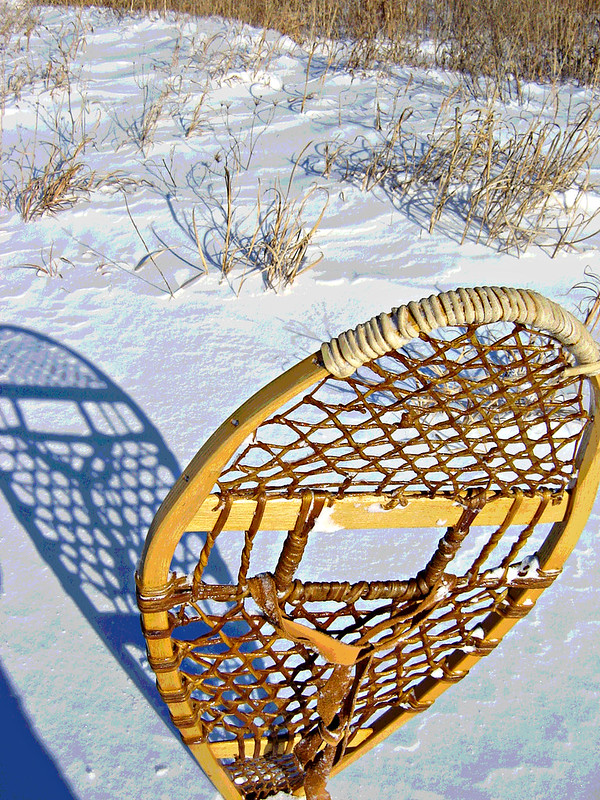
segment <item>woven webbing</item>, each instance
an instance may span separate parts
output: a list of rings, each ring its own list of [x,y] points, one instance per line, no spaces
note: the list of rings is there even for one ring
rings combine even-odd
[[[177,661],[209,741],[235,740],[239,755],[225,765],[247,798],[263,797],[280,790],[291,791],[298,787],[305,765],[311,762],[310,743],[322,743],[328,735],[319,698],[326,695],[335,668],[312,646],[288,638],[251,604],[248,585],[221,587],[200,583],[186,601],[170,607]],[[492,610],[506,616],[527,613],[533,606],[521,606],[513,600],[513,593],[527,588],[546,588],[556,576],[537,569],[534,553],[540,542],[534,521],[526,527],[500,526],[482,537],[479,530],[478,548],[454,577],[452,573],[452,562],[469,529],[464,526],[443,567],[444,580],[428,602],[391,597],[368,601],[361,597],[333,602],[316,601],[309,585],[296,580],[293,591],[279,599],[280,608],[288,618],[347,643],[371,647],[367,661],[358,661],[358,682],[349,696],[349,684],[344,685],[350,706],[342,733],[348,742],[362,729],[368,727],[392,706],[416,712],[429,707],[419,701],[420,688],[432,677],[450,683],[465,676],[451,667],[458,651],[487,655],[496,644],[482,641],[481,625]],[[289,782],[271,757],[260,756],[265,741],[280,742],[278,753],[289,758]],[[333,763],[337,745],[334,740],[327,749],[329,764],[321,760],[329,771]],[[454,531],[449,529],[439,542],[453,538]],[[295,751],[299,741],[306,741],[305,751]],[[539,509],[550,499],[540,495]],[[325,722],[335,729],[331,713]],[[427,571],[427,557],[423,558],[423,572]]]
[[[545,487],[560,493],[572,478],[572,458],[587,418],[585,384],[564,373],[569,361],[564,348],[547,335],[510,322],[445,329],[422,335],[401,349],[366,364],[344,379],[329,378],[258,427],[252,439],[236,454],[217,482],[222,494],[294,494],[308,489],[340,495],[361,490],[400,498],[412,492],[455,495],[484,486],[510,495],[517,489],[536,492],[542,480]]]

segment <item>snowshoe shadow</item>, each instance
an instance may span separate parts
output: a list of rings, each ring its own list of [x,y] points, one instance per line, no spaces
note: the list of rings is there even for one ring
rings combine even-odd
[[[146,415],[118,386],[80,355],[46,336],[15,326],[0,326],[0,486],[15,516],[72,599],[130,677],[163,719],[170,718],[154,686],[154,677],[147,663],[135,595],[134,573],[147,530],[157,508],[180,472],[176,459]],[[229,571],[216,551],[211,560],[212,579],[226,584],[230,579]],[[188,564],[195,556],[180,545],[181,561]]]
[[[76,800],[65,780],[61,776],[50,755],[32,729],[18,696],[5,675],[4,671],[0,666],[0,711],[6,730],[10,730],[10,735],[5,737],[0,752],[0,793],[4,800],[16,800],[20,798],[47,797],[53,800]],[[26,768],[22,767],[26,758]],[[16,764],[22,768],[15,769]]]

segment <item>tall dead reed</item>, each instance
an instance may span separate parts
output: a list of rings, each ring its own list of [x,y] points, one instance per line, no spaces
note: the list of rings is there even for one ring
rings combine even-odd
[[[561,248],[575,245],[598,213],[586,214],[580,203],[590,187],[590,163],[600,147],[600,125],[592,108],[588,107],[564,127],[534,117],[524,130],[518,130],[515,125],[497,118],[491,108],[472,113],[456,110],[453,121],[430,139],[423,153],[414,163],[410,175],[397,182],[397,188],[404,193],[419,191],[425,186],[433,189],[429,227],[432,231],[448,206],[464,220],[461,243],[469,236],[487,244],[498,243],[503,249],[521,252],[534,243],[549,248],[553,256]]]
[[[322,254],[315,257],[312,261],[307,258],[307,251],[317,230],[321,223],[328,204],[328,198],[323,204],[316,220],[310,227],[304,224],[307,204],[318,189],[314,186],[299,198],[290,199],[289,191],[284,192],[278,184],[272,190],[271,201],[265,213],[259,216],[258,224],[247,255],[262,273],[266,285],[276,291],[280,291],[293,283],[300,274],[313,267],[322,259]]]
[[[412,130],[408,124],[414,109],[405,108],[386,130],[379,131],[377,142],[363,140],[354,144],[331,142],[321,146],[321,173],[350,181],[366,192],[379,187],[399,206],[408,208],[431,232],[441,224],[462,243],[468,239],[516,253],[522,252],[533,244],[544,247],[554,256],[560,249],[574,246],[596,234],[600,228],[600,208],[588,207],[588,202],[598,188],[591,184],[591,167],[600,149],[600,121],[597,108],[586,106],[573,118],[562,124],[538,114],[525,123],[521,117],[513,119],[500,116],[491,104],[480,109],[456,108],[441,112],[432,131],[424,142],[420,130]]]
[[[296,161],[285,189],[278,183],[264,190],[259,184],[255,205],[250,213],[243,216],[232,174],[228,168],[224,168],[225,198],[212,211],[211,215],[217,223],[202,235],[194,210],[192,214],[192,229],[203,272],[208,273],[210,263],[220,270],[222,278],[237,286],[238,294],[250,272],[259,272],[266,286],[278,292],[291,285],[298,276],[318,263],[323,255],[309,256],[309,249],[324,216],[328,203],[328,196],[322,202],[315,199],[319,188],[315,186],[300,194],[292,193],[292,184],[298,161]],[[205,245],[211,240],[211,248]]]
[[[79,158],[86,142],[81,142],[72,152],[66,153],[56,144],[49,145],[48,159],[42,164],[34,164],[21,158],[12,180],[6,181],[2,199],[9,208],[14,204],[24,221],[29,221],[47,214],[55,214],[74,205],[79,198],[88,196],[102,181]]]
[[[508,81],[516,81],[517,89],[522,81],[572,81],[595,86],[600,78],[600,7],[595,0],[443,0],[291,0],[247,0],[243,4],[233,0],[100,0],[102,4],[120,13],[176,10],[198,16],[218,15],[260,27],[275,29],[304,43],[323,37],[351,42],[348,64],[351,68],[365,68],[380,62],[422,63],[425,59],[436,66],[460,71],[472,77],[476,88],[481,77],[501,87]],[[88,5],[87,0],[49,0],[55,5]]]

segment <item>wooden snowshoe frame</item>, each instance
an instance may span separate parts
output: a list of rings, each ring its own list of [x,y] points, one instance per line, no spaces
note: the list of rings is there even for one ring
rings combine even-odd
[[[225,800],[266,797],[280,791],[327,799],[326,779],[350,764],[431,703],[494,648],[556,578],[588,519],[600,481],[598,348],[585,327],[562,308],[530,290],[482,287],[443,293],[384,314],[328,343],[254,395],[216,430],[174,485],[152,522],[136,578],[148,658],[175,726]],[[381,580],[299,580],[295,575],[311,537],[342,537],[342,531],[385,529],[390,553],[406,528],[441,528],[413,574]],[[225,531],[239,531],[237,573],[229,583],[208,582],[207,564],[218,537]],[[289,531],[276,563],[254,563],[254,546],[264,531]],[[184,535],[200,539],[196,532],[206,532],[188,574],[170,573],[176,547]]]

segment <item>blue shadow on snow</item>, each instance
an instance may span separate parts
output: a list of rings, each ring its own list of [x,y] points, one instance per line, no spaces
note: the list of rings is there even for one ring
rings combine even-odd
[[[25,528],[38,551],[97,633],[160,716],[168,722],[168,713],[146,668],[145,648],[135,596],[134,572],[149,525],[159,505],[181,470],[160,434],[138,406],[105,375],[78,354],[54,340],[24,328],[0,325],[0,487],[20,524]],[[220,582],[229,582],[229,572],[214,548],[210,565],[213,576]],[[0,687],[0,713],[17,715],[13,693]],[[181,562],[187,564],[194,560],[194,554],[182,551]]]
[[[39,800],[39,798],[51,798],[51,800],[73,800],[73,796],[44,747],[30,728],[27,717],[15,692],[0,666],[0,710],[4,730],[8,732],[0,749],[0,797],[4,800]]]

